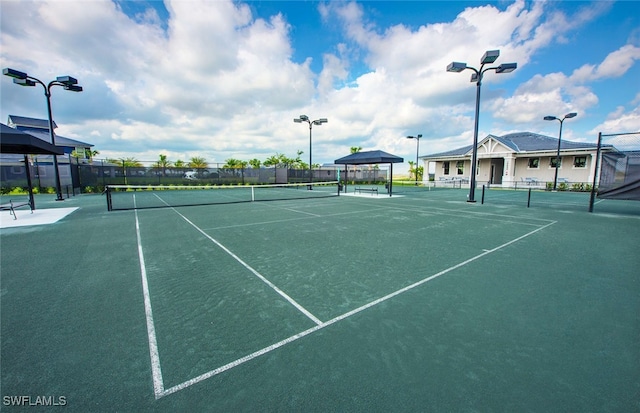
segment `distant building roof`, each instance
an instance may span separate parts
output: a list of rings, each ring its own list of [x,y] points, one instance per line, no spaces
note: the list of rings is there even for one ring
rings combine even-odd
[[[12,115],[8,115],[8,126],[27,133],[40,139],[50,143],[49,128],[48,120]],[[73,148],[82,147],[89,148],[95,145],[84,142],[62,136],[56,133],[55,136],[56,142],[56,146]],[[55,129],[58,128],[54,120],[53,124]]]
[[[12,115],[8,115],[8,126],[16,128],[20,130],[24,130],[26,128],[44,129],[48,130],[49,128],[48,120]],[[57,124],[53,120],[54,129],[57,129]]]

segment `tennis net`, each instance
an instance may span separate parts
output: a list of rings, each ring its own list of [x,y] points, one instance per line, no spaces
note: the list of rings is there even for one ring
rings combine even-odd
[[[108,211],[117,210],[123,210],[188,206],[283,200],[318,198],[338,196],[338,181],[306,183],[254,185],[220,186],[178,186],[150,185],[146,186],[126,185],[110,185],[105,188]]]

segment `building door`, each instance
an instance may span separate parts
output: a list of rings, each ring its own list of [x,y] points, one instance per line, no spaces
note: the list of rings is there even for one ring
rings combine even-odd
[[[491,160],[491,168],[490,183],[493,184],[498,184],[496,185],[502,184],[502,179],[504,172],[504,158],[496,158]]]

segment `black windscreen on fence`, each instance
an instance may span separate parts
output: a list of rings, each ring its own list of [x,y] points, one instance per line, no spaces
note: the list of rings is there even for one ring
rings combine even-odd
[[[631,151],[627,152],[621,152],[603,153],[598,195],[599,198],[633,200],[640,200],[640,151]]]
[[[602,135],[599,143],[600,149],[607,145],[612,150],[602,151],[597,197],[605,199],[640,200],[640,133],[627,133],[629,134]]]

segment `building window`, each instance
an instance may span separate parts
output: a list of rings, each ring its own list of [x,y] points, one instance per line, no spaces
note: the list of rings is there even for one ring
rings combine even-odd
[[[450,162],[448,161],[444,161],[443,164],[444,175],[449,175]]]
[[[585,168],[586,166],[586,156],[578,156],[574,157],[574,162],[573,166],[576,168]]]
[[[551,159],[550,157],[550,166],[551,168],[555,168],[556,166],[556,162],[557,158],[556,157],[552,157]],[[562,164],[562,158],[559,158],[558,168],[561,168]]]
[[[539,165],[539,158],[529,158],[528,161],[528,168],[531,169],[538,169]]]
[[[12,166],[11,169],[11,173],[14,175],[20,175],[24,174],[24,167],[20,166]]]
[[[457,174],[459,175],[463,175],[464,173],[464,161],[458,161],[456,162]]]

